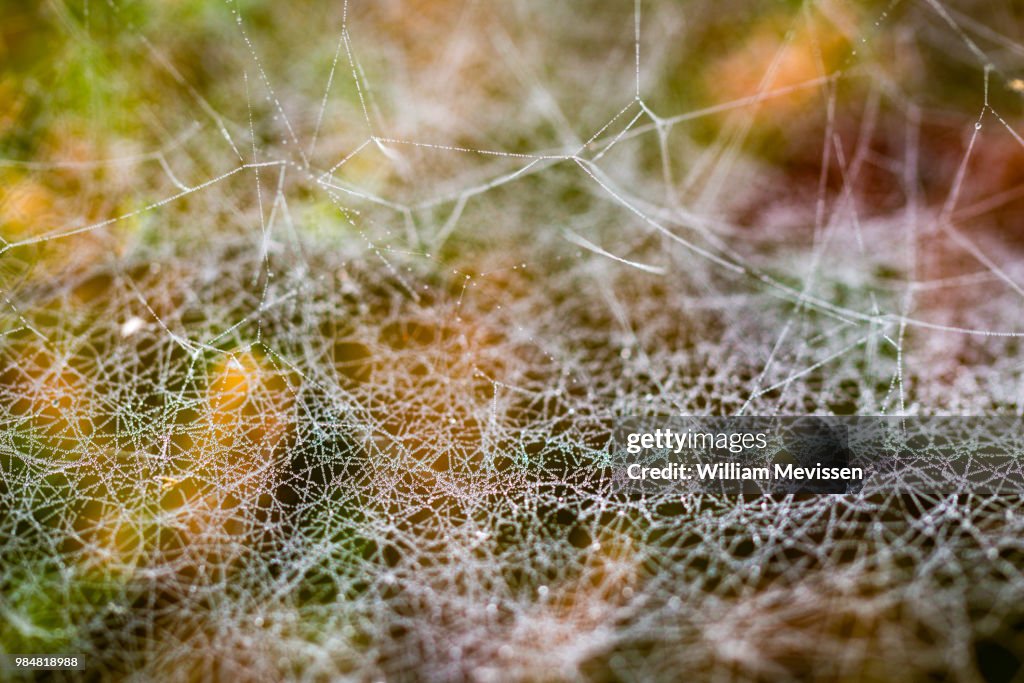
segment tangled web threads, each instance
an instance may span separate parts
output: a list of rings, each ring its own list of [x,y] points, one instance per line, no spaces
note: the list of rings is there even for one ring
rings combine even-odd
[[[970,3],[808,4],[758,15],[722,45],[699,40],[750,9],[744,3],[636,4],[576,10],[530,3],[489,10],[452,3],[344,5],[320,25],[292,9],[234,2],[211,13],[94,3],[79,40],[94,47],[108,30],[107,54],[34,56],[67,77],[90,66],[111,73],[111,92],[93,92],[91,107],[36,91],[17,114],[43,130],[35,143],[4,137],[0,335],[0,641],[7,652],[80,651],[96,676],[118,678],[534,680],[552,679],[969,678],[1015,671],[1021,650],[1021,499],[958,491],[743,498],[616,493],[599,474],[610,450],[609,417],[639,415],[1020,413],[1020,245],[1016,230],[1019,99],[1014,83],[1024,38],[997,31],[1014,10]],[[164,106],[76,137],[65,132],[148,96]],[[219,57],[203,68],[173,22]]]

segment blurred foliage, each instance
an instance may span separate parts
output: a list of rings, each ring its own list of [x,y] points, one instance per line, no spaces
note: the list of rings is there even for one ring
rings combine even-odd
[[[860,316],[903,311],[906,284],[977,277],[978,266],[947,237],[928,234],[915,263],[903,263],[903,210],[939,212],[959,181],[956,219],[1008,254],[1024,245],[1024,155],[1017,140],[1024,83],[1024,6],[971,0],[941,3],[984,48],[987,65],[928,3],[899,0],[652,0],[644,2],[637,100],[632,0],[555,2],[179,0],[0,0],[0,460],[0,516],[0,534],[11,553],[0,560],[0,643],[7,651],[94,649],[116,660],[151,632],[200,642],[217,619],[281,655],[275,667],[320,660],[299,647],[315,642],[339,654],[322,669],[336,675],[374,647],[374,619],[396,604],[382,661],[403,661],[408,621],[458,621],[464,590],[508,590],[528,627],[513,644],[528,654],[581,632],[599,633],[665,564],[681,586],[706,581],[709,595],[734,572],[737,610],[766,592],[755,553],[785,576],[793,547],[762,544],[772,513],[757,528],[736,505],[737,528],[721,531],[722,553],[632,506],[616,514],[559,482],[540,497],[529,477],[594,462],[603,443],[586,422],[602,410],[729,413],[744,409],[848,413],[888,410],[1020,410],[1016,379],[998,360],[1019,370],[1017,339],[929,337],[878,315],[861,356],[860,326],[794,296],[803,291]],[[966,287],[913,293],[937,324],[999,330],[1015,323],[1001,297]],[[469,568],[411,588],[394,579],[408,556],[430,569],[462,562]],[[679,246],[681,239],[744,264],[727,273]],[[850,567],[838,540],[833,559],[808,540],[801,562]],[[869,223],[828,233],[818,212],[825,207]],[[853,626],[880,640],[882,616],[851,615]],[[822,604],[852,604],[838,593],[808,608],[814,618],[828,617]],[[985,121],[962,176],[957,175],[981,112]],[[933,653],[944,641],[918,642],[912,628],[899,635]],[[284,627],[261,621],[265,603],[278,611]],[[810,248],[831,240],[837,246],[818,263]],[[960,558],[971,567],[976,547],[964,540]],[[653,231],[637,205],[669,227]],[[843,518],[834,527],[854,535],[858,522]],[[356,677],[381,677],[375,660]],[[603,161],[593,178],[581,159]],[[819,512],[808,505],[810,537]]]

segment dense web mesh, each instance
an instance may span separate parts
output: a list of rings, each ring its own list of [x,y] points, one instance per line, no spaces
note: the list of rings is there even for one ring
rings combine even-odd
[[[610,451],[609,419],[628,415],[1022,414],[1024,140],[1020,137],[1024,20],[1016,3],[934,0],[879,2],[539,2],[153,3],[56,0],[36,8],[4,4],[0,126],[0,643],[6,652],[82,652],[94,677],[153,679],[683,680],[976,678],[1016,673],[1023,650],[1022,499],[959,491],[763,497],[619,495],[598,474]]]

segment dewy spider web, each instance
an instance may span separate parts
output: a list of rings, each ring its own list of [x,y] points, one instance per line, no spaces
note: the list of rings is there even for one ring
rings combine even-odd
[[[13,93],[2,118],[0,387],[0,642],[7,652],[81,652],[92,676],[166,680],[589,679],[971,678],[1016,670],[1022,648],[1021,497],[934,494],[760,498],[617,496],[594,475],[608,451],[608,418],[628,415],[1021,414],[1021,161],[1022,21],[1014,4],[936,1],[760,3],[398,2],[336,4],[54,2],[38,9],[4,6],[8,26],[39,27],[52,41],[33,51],[12,39],[0,93]]]

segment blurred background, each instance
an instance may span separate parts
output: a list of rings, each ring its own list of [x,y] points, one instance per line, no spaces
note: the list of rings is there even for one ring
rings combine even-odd
[[[1020,666],[1020,500],[618,500],[590,476],[608,454],[608,418],[627,415],[1008,414],[1024,413],[1024,222],[1024,4],[965,0],[806,1],[380,0],[270,2],[261,0],[0,0],[0,613],[0,645],[5,651],[86,653],[93,678],[272,679],[592,680],[817,678],[821,680],[1012,677]]]

